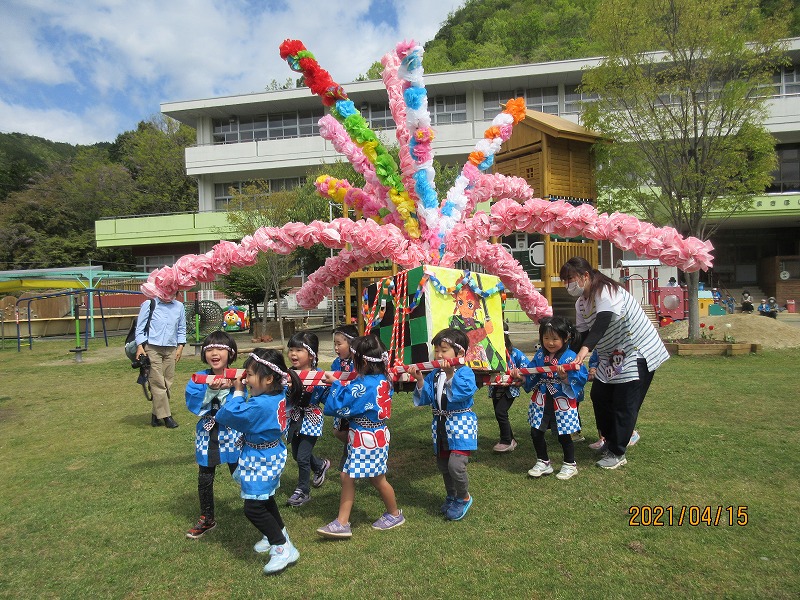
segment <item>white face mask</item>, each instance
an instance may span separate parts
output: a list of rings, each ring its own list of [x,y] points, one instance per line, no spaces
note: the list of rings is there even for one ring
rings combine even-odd
[[[568,284],[566,289],[569,294],[574,297],[577,297],[582,295],[584,291],[583,285],[576,279]]]

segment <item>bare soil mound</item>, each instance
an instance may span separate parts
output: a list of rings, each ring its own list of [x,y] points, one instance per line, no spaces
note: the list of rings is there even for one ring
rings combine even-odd
[[[780,314],[777,320],[754,314],[734,314],[729,315],[701,317],[701,323],[705,323],[706,335],[716,340],[722,341],[727,334],[733,337],[736,342],[745,342],[759,344],[768,349],[777,349],[795,347],[800,347],[800,326],[782,321]],[[671,340],[684,339],[688,337],[688,321],[684,320],[660,328],[659,332],[663,340]],[[713,326],[713,330],[709,330],[709,326]]]

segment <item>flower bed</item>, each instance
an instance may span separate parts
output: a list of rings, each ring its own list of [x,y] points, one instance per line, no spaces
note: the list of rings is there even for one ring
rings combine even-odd
[[[754,344],[743,342],[733,342],[731,343],[706,339],[699,340],[687,340],[665,341],[666,350],[672,355],[686,356],[687,355],[721,355],[730,356],[761,352],[761,344]]]

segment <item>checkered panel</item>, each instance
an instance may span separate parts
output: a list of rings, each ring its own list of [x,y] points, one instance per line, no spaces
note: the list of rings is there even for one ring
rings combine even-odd
[[[459,413],[451,416],[446,419],[446,430],[448,435],[454,440],[458,440],[477,439],[478,429],[478,424],[476,414],[467,412],[469,413]]]
[[[244,486],[248,483],[255,482],[268,482],[279,478],[285,466],[287,457],[287,452],[285,448],[274,455],[251,454],[247,456],[241,455],[239,461],[239,466],[237,470],[239,482]]]
[[[237,462],[240,453],[240,449],[236,447],[236,443],[241,434],[237,431],[227,427],[218,425],[218,438],[221,463],[228,463]]]
[[[373,477],[387,473],[388,449],[388,445],[372,449],[361,448],[353,448],[352,445],[348,445],[348,456],[344,465],[343,471],[351,477],[355,479]]]
[[[580,431],[580,424],[577,409],[571,408],[568,410],[559,410],[555,411],[555,416],[558,432],[560,435],[569,434]]]

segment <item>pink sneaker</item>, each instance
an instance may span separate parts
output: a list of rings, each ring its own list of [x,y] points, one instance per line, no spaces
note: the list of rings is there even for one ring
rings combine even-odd
[[[605,439],[601,436],[597,441],[588,445],[589,448],[593,450],[599,450],[603,447],[605,443]]]

